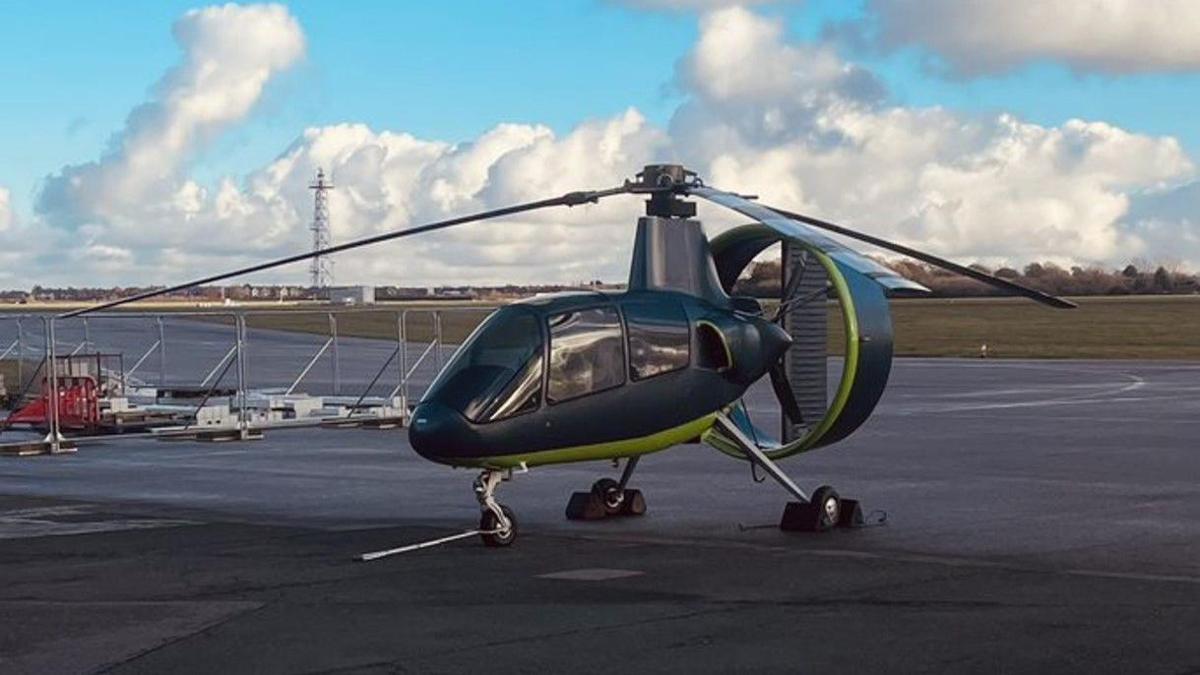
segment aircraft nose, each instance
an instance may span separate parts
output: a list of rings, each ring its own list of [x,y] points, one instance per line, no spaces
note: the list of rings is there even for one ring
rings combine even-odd
[[[433,401],[427,401],[419,404],[413,411],[409,431],[409,441],[415,452],[428,459],[434,459],[452,454],[454,448],[460,440],[465,423],[461,415],[446,405]]]

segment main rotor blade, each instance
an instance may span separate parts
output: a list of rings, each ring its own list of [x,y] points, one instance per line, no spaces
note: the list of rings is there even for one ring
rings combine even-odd
[[[683,192],[700,197],[750,217],[785,236],[803,243],[817,250],[843,265],[870,278],[890,291],[901,293],[929,294],[930,290],[918,283],[905,278],[889,268],[838,242],[818,230],[739,195],[700,185],[687,185]]]
[[[768,372],[771,384],[784,414],[792,424],[800,424],[804,422],[802,412],[792,390],[791,386],[786,374],[782,359],[771,366]]]
[[[1003,278],[952,262],[946,259],[871,235],[853,230],[825,221],[763,204],[765,208],[792,219],[885,249],[892,251],[959,274],[1014,294],[1023,296],[1055,308],[1069,309],[1078,307],[1073,302]]]
[[[628,185],[604,190],[571,192],[558,197],[510,206],[376,235],[329,247],[249,266],[160,289],[148,291],[124,298],[60,314],[57,318],[62,319],[75,317],[175,292],[204,284],[214,283],[245,274],[261,271],[317,257],[473,222],[556,206],[573,206],[596,202],[601,198],[629,192]]]

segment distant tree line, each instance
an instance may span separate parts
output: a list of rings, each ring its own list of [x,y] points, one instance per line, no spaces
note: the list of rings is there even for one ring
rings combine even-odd
[[[375,286],[376,300],[450,299],[455,300],[471,300],[480,298],[501,300],[538,294],[583,289],[613,290],[622,286],[594,280],[568,284],[551,284],[484,286],[447,286],[423,287]],[[319,300],[329,297],[326,290],[292,285],[243,284],[227,286],[199,286],[167,294],[162,298],[200,301],[245,300]],[[30,291],[0,289],[0,303],[20,303],[46,301],[95,302],[125,298],[147,291],[158,290],[162,287],[44,287],[36,284]]]
[[[1018,270],[1007,266],[992,270],[976,263],[972,268],[1053,294],[1079,296],[1163,294],[1200,294],[1200,275],[1186,273],[1161,265],[1131,264],[1119,269],[1074,266],[1067,270],[1051,262],[1033,262]],[[902,275],[928,287],[938,297],[969,297],[1003,295],[986,284],[911,260],[880,262]],[[736,285],[736,293],[776,298],[780,292],[780,260],[768,260],[755,263]]]

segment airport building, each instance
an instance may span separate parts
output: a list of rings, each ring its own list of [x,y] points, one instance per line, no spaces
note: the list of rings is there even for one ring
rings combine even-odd
[[[348,305],[372,305],[376,302],[374,286],[359,285],[357,286],[331,287],[328,290],[330,302],[335,304]]]

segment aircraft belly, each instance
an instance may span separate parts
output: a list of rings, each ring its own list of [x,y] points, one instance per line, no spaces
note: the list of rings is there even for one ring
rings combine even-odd
[[[525,453],[474,457],[436,458],[441,462],[457,466],[473,466],[495,468],[514,468],[523,465],[530,467],[550,464],[589,461],[644,455],[663,450],[699,437],[713,425],[716,416],[715,412],[680,425],[651,434],[592,444],[554,448]]]
[[[623,385],[615,389],[552,405],[545,405],[537,411],[499,422],[469,425],[453,440],[447,438],[445,444],[422,452],[429,459],[456,466],[515,466],[523,462],[531,465],[637,455],[657,451],[695,438],[712,424],[712,416],[742,395],[745,387],[730,382],[715,372],[689,369]]]

